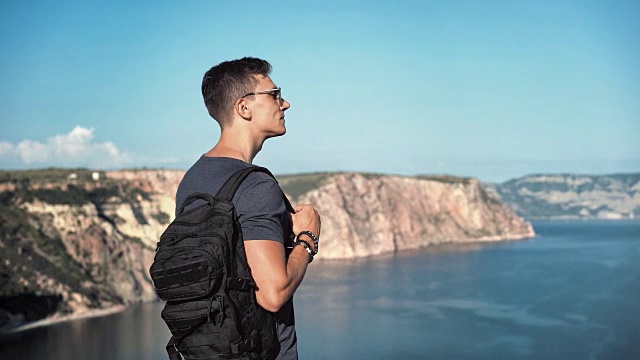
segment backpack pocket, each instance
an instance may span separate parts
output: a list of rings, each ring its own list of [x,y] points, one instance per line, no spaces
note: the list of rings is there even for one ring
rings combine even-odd
[[[227,246],[227,242],[216,236],[211,237],[184,238],[177,242],[158,251],[150,272],[157,293],[161,300],[178,302],[202,298],[217,291],[221,287],[225,271],[224,258]]]
[[[167,303],[161,314],[175,340],[175,346],[184,357],[190,359],[211,359],[214,354],[221,358],[231,357],[235,358],[239,355],[232,353],[231,344],[239,339],[240,335],[237,331],[232,309],[222,295],[215,295],[207,299],[177,303]]]

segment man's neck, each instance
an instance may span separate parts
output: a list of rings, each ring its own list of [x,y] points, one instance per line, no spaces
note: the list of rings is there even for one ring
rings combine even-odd
[[[226,157],[233,158],[244,161],[248,163],[252,163],[253,159],[261,149],[264,140],[260,141],[254,141],[247,137],[240,137],[235,134],[223,131],[217,144],[204,155],[214,157]]]

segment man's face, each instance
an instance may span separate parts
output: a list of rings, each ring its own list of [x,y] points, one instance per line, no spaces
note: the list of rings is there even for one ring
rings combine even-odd
[[[262,132],[267,138],[279,136],[286,134],[285,119],[285,111],[291,106],[288,102],[281,98],[277,99],[277,93],[275,92],[257,94],[252,96],[250,100],[251,106],[252,121],[256,121],[255,128]],[[253,92],[258,93],[263,91],[278,88],[269,76],[257,76],[258,82]]]

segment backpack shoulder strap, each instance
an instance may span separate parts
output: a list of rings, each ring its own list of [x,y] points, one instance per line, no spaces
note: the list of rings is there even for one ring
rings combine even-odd
[[[177,214],[181,214],[187,206],[200,199],[206,201],[209,205],[214,206],[212,205],[216,202],[214,198],[210,195],[206,193],[191,193],[185,200],[177,212]]]
[[[267,174],[271,177],[277,182],[273,174],[267,169],[263,167],[257,166],[252,166],[247,168],[239,170],[231,176],[219,190],[215,197],[224,200],[231,202],[232,199],[240,185],[246,178],[250,173],[255,172],[262,172]],[[287,210],[291,213],[295,213],[295,212],[291,204],[281,189],[282,194]]]

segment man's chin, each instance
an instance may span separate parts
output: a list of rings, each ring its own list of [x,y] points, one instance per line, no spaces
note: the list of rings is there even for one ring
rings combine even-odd
[[[271,138],[278,137],[282,136],[286,134],[286,128],[283,126],[282,130],[280,132],[276,132],[269,134],[268,138]]]
[[[281,136],[285,134],[286,134],[286,130],[287,130],[285,125],[285,121],[283,117],[282,120],[282,124],[281,133],[278,133],[280,134],[276,136]]]

